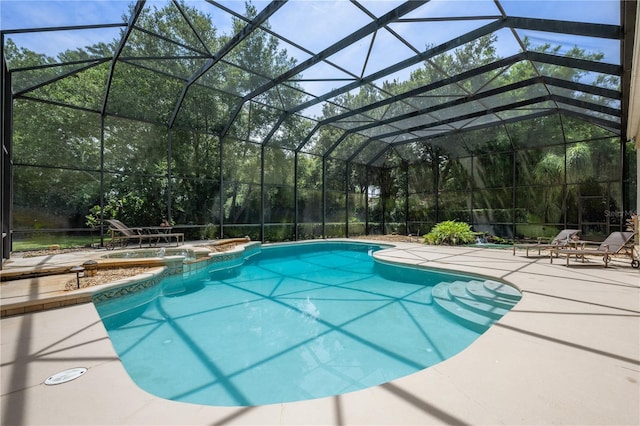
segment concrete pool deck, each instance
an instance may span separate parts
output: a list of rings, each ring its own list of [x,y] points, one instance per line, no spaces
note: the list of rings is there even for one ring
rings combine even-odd
[[[6,317],[1,320],[1,425],[124,425],[321,424],[326,425],[423,424],[509,424],[640,425],[640,270],[631,268],[629,260],[614,260],[606,270],[599,258],[586,263],[550,264],[548,257],[524,257],[524,251],[513,256],[510,250],[481,248],[428,246],[412,243],[392,243],[396,247],[377,253],[384,260],[473,273],[504,280],[524,292],[522,300],[494,326],[458,355],[415,374],[378,386],[329,398],[256,407],[211,407],[168,401],[146,393],[134,384],[119,361],[94,306],[89,303]],[[54,386],[46,386],[43,380],[56,373],[73,367],[86,367],[88,372],[74,381]],[[42,277],[24,280],[31,297],[47,297]],[[54,257],[36,260],[43,263],[59,261]],[[0,296],[5,301],[4,282]]]

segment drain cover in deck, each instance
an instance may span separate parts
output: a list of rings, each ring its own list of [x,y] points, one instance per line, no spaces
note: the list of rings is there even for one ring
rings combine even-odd
[[[80,367],[78,368],[74,368],[63,371],[55,374],[47,378],[44,383],[47,385],[55,385],[65,383],[73,380],[79,377],[84,374],[88,369]]]

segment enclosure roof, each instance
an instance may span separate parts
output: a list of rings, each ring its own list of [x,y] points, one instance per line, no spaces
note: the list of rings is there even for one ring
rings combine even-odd
[[[120,1],[74,3],[75,13],[70,13],[65,2],[2,2],[2,46],[14,99],[29,98],[100,113],[106,117],[122,117],[271,146],[275,146],[374,165],[390,151],[409,161],[415,160],[415,147],[428,143],[462,156],[469,151],[469,142],[489,130],[506,134],[515,145],[508,125],[526,120],[533,126],[554,122],[562,139],[564,129],[576,120],[594,125],[606,135],[625,137],[636,1],[509,1],[503,0],[441,1],[255,1],[250,8],[240,1],[138,1],[129,5]],[[9,42],[42,55],[32,62],[9,55]],[[100,73],[103,86],[92,91],[82,84],[68,84],[91,73]],[[104,7],[97,16],[96,7]]]

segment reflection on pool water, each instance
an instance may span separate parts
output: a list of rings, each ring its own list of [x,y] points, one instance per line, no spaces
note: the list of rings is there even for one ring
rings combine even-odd
[[[141,388],[155,395],[172,400],[209,405],[238,406],[258,405],[332,396],[384,383],[436,364],[458,353],[474,341],[481,334],[464,326],[436,306],[432,289],[442,282],[472,282],[473,277],[393,266],[374,261],[372,255],[381,246],[353,243],[320,242],[267,247],[246,259],[228,260],[190,277],[170,276],[158,285],[137,293],[96,303],[112,342],[128,373]]]

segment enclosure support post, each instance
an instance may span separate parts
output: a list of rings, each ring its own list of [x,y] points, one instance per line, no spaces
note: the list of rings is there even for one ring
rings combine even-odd
[[[475,174],[474,163],[475,155],[471,155],[470,159],[471,163],[470,170],[471,174],[470,185],[470,212],[469,222],[473,231],[477,231],[474,226],[475,224],[475,216],[474,212],[475,206],[474,200],[475,201],[474,195],[475,183]]]
[[[104,217],[104,210],[105,198],[104,200],[105,184],[104,180],[105,172],[104,170],[105,158],[104,154],[105,150],[105,116],[103,113],[101,116],[100,151],[100,199],[99,203],[100,207],[100,246],[104,248],[104,229],[103,225]]]
[[[349,189],[350,185],[349,184],[349,180],[351,168],[351,163],[347,161],[346,166],[346,174],[344,183],[345,185],[345,237],[349,239]]]
[[[517,159],[515,149],[511,145],[512,169],[511,171],[512,183],[512,237],[515,242],[516,236],[516,217],[517,207],[516,202],[517,204],[516,181],[517,183],[516,177],[516,173],[517,169],[516,160]]]
[[[322,161],[322,237],[326,239],[326,205],[327,201],[326,190],[326,157],[323,156]]]
[[[172,133],[171,128],[168,128],[167,137],[167,208],[166,213],[167,217],[167,221],[172,224],[172,160]]]
[[[405,221],[405,235],[408,235],[412,232],[409,232],[409,174],[409,165],[406,160],[402,162],[405,182],[404,188],[405,194],[405,207],[404,211]]]
[[[628,199],[627,184],[626,186],[625,177],[629,176],[628,169],[629,169],[629,165],[627,161],[626,148],[626,137],[620,139],[620,167],[618,188],[621,192],[622,202],[622,210],[624,213],[620,218],[620,224],[616,231],[624,231],[627,218],[631,219],[631,206]],[[607,194],[608,202],[607,209],[610,209],[611,204],[610,202],[611,190],[608,189]],[[607,216],[607,225],[610,226],[611,217]],[[607,235],[612,231],[607,228]]]
[[[299,218],[299,214],[298,207],[299,209],[298,196],[298,173],[299,175],[298,166],[298,153],[296,150],[294,153],[294,240],[297,241],[299,240],[299,232],[298,228]]]
[[[223,163],[224,165],[223,156],[223,146],[222,137],[218,133],[218,148],[219,152],[218,156],[219,162],[219,238],[222,239],[224,235],[223,229],[224,223],[224,178]]]
[[[13,135],[12,125],[13,119],[13,98],[11,90],[11,74],[8,69],[4,53],[4,34],[0,38],[0,59],[2,62],[2,75],[0,91],[1,92],[0,105],[0,117],[1,123],[0,136],[1,140],[0,147],[0,233],[1,237],[0,242],[0,269],[2,269],[2,263],[10,257],[12,249],[12,235],[13,227],[12,223],[13,205],[13,159],[12,155]]]
[[[369,167],[367,164],[365,171],[365,235],[369,235]]]
[[[260,172],[260,218],[260,239],[264,244],[265,240],[265,190],[265,148],[264,144],[261,145],[260,156],[261,169]]]
[[[379,201],[381,208],[381,235],[386,235],[386,213],[387,215],[386,206],[389,195],[388,190],[387,192],[386,176],[382,174],[386,169],[380,167],[377,171],[377,182],[379,186],[380,190],[380,194]]]
[[[568,228],[568,217],[566,209],[567,207],[567,200],[569,191],[567,170],[568,166],[567,155],[567,144],[566,137],[563,137],[564,161],[563,177],[562,188],[562,214],[563,228],[566,229]],[[582,232],[582,213],[580,205],[581,204],[580,195],[580,190],[578,185],[578,201],[579,205],[578,210],[578,216],[579,228]]]
[[[437,224],[440,220],[439,195],[440,180],[439,167],[439,156],[437,150],[433,150],[434,157],[432,161],[433,172],[434,176],[434,192],[435,198],[434,202],[435,206],[435,221]]]
[[[517,169],[517,161],[516,148],[513,142],[512,136],[509,132],[508,128],[504,128],[509,141],[509,146],[511,157],[511,184],[512,192],[511,197],[512,205],[512,220],[511,224],[512,230],[512,237],[515,243],[516,235],[516,214],[517,210],[516,206],[517,200],[516,185],[517,181],[516,177]]]

